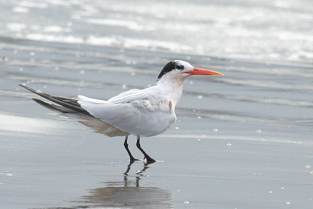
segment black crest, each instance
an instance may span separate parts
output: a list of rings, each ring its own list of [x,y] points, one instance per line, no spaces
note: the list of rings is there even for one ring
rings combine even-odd
[[[173,70],[175,69],[182,70],[184,69],[184,66],[180,64],[175,61],[171,61],[165,65],[159,75],[157,80],[159,80],[164,74],[168,73]]]

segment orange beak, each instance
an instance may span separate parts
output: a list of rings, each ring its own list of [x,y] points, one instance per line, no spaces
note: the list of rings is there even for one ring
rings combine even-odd
[[[191,75],[224,75],[224,74],[214,71],[204,69],[194,68],[194,70],[193,71],[185,72]]]

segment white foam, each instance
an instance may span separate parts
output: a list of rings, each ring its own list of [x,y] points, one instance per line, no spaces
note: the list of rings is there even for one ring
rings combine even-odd
[[[134,21],[129,20],[111,19],[103,19],[89,18],[85,20],[85,22],[93,24],[107,25],[116,26],[125,27],[131,30],[154,30],[155,28],[151,26],[147,26],[142,24],[140,24]]]
[[[313,18],[309,10],[304,10],[302,4],[292,0],[271,2],[267,1],[248,4],[211,4],[186,3],[179,5],[180,10],[173,10],[173,5],[161,2],[150,4],[137,4],[131,1],[114,2],[111,6],[99,1],[81,2],[54,0],[49,0],[44,3],[21,0],[14,4],[2,22],[10,31],[3,30],[0,23],[1,34],[21,38],[32,38],[33,40],[52,41],[67,43],[85,43],[94,45],[115,46],[153,50],[157,49],[179,53],[189,53],[201,55],[211,55],[220,57],[240,59],[256,59],[276,61],[303,61],[307,63],[312,63],[312,47],[313,37],[310,26]],[[37,12],[38,8],[45,10],[49,21],[39,18],[33,18],[33,12]],[[20,18],[16,23],[10,23],[12,14],[23,13],[24,18]],[[68,12],[67,14],[53,15],[57,12],[61,12],[65,7]],[[60,22],[69,24],[65,27],[61,26]],[[50,33],[60,33],[58,37]],[[71,33],[71,37],[66,35],[61,33]]]
[[[30,1],[22,1],[17,4],[22,7],[38,8],[47,8],[48,6],[48,4],[47,3],[43,3],[38,1],[34,2]]]
[[[42,41],[56,42],[71,43],[81,44],[85,42],[84,41],[83,38],[73,36],[55,35],[45,34],[37,33],[34,33],[26,35],[26,38],[33,40]]]
[[[90,36],[86,41],[87,44],[96,45],[117,46],[119,46],[127,48],[140,48],[153,50],[160,49],[165,49],[170,51],[179,52],[183,52],[187,51],[192,50],[192,47],[179,43],[163,41],[159,41],[150,39],[139,39],[123,37],[122,36],[102,37]]]
[[[12,31],[20,31],[26,28],[26,25],[25,24],[17,23],[9,23],[8,25],[7,23],[7,28]]]
[[[13,12],[22,13],[28,13],[29,11],[29,9],[24,7],[15,7],[14,9],[13,7]]]
[[[44,28],[44,31],[47,32],[71,32],[71,29],[69,28],[63,28],[59,26],[48,26]]]

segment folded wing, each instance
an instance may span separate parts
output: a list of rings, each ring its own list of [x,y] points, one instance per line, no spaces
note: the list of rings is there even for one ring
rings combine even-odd
[[[105,122],[111,124],[121,130],[135,135],[146,136],[151,136],[159,134],[166,130],[175,122],[176,118],[174,111],[172,109],[172,102],[167,100],[164,96],[152,92],[141,90],[132,90],[114,97],[107,101],[99,100],[95,100],[84,96],[80,96],[78,102],[82,108],[89,112],[93,116],[100,119]]]

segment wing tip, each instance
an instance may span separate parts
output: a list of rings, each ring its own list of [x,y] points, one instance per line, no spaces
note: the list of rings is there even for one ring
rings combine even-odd
[[[17,84],[20,86],[26,89],[27,90],[32,92],[36,94],[40,92],[36,90],[27,86],[22,84]]]

